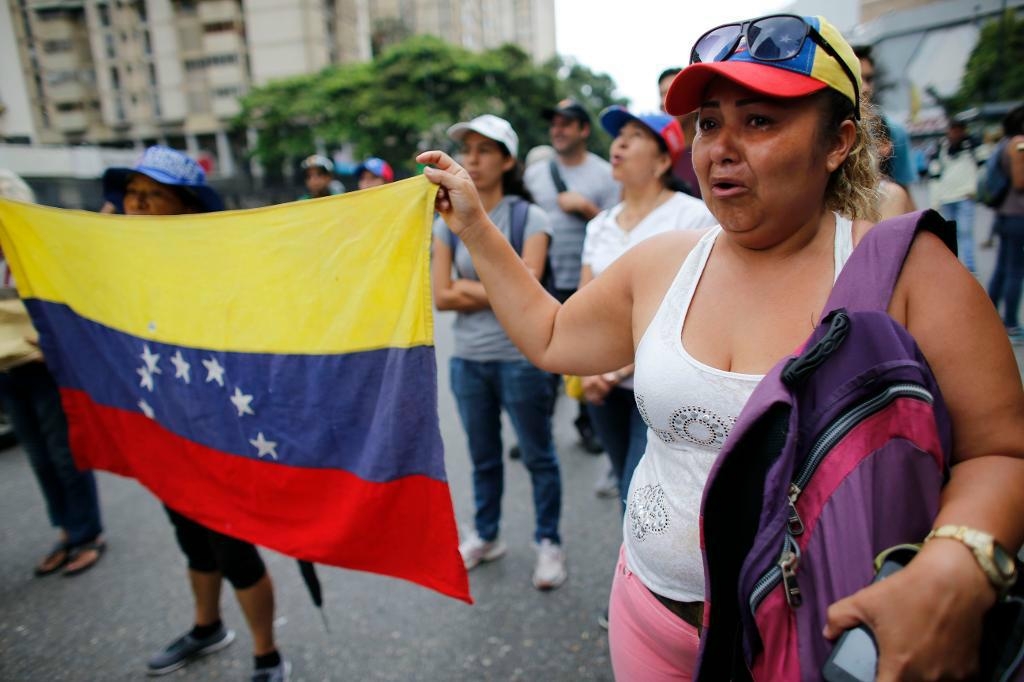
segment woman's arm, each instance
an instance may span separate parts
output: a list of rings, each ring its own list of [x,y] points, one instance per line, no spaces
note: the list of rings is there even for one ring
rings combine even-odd
[[[435,237],[431,267],[431,278],[435,305],[438,310],[454,310],[464,312],[472,312],[489,308],[486,293],[481,283],[464,279],[453,280],[451,276],[453,255],[450,245],[443,240]]]
[[[437,166],[424,169],[426,177],[440,186],[435,205],[445,222],[460,238],[469,251],[480,279],[488,293],[490,304],[511,339],[534,365],[552,372],[579,374],[593,374],[626,364],[633,358],[632,293],[631,267],[614,267],[562,306],[544,290],[537,279],[487,217],[468,173],[443,152],[422,153],[417,161]]]
[[[528,270],[532,274],[535,279],[539,280],[543,275],[546,262],[550,238],[549,234],[543,233],[538,233],[530,236],[524,241],[522,259]]]
[[[1024,135],[1019,135],[1010,139],[1005,152],[1009,155],[1011,176],[1011,184],[1013,188],[1019,191],[1024,190]]]
[[[914,241],[890,305],[890,314],[908,328],[926,357],[941,388],[953,425],[953,467],[950,481],[945,486],[935,527],[950,524],[969,526],[992,534],[1002,546],[1014,554],[1024,541],[1024,395],[1019,371],[1004,327],[984,291],[936,236],[923,233]],[[870,625],[880,647],[879,680],[961,678],[970,674],[977,662],[982,615],[995,601],[996,593],[970,550],[955,540],[931,540],[905,569],[831,606],[826,634],[831,637],[861,621]]]

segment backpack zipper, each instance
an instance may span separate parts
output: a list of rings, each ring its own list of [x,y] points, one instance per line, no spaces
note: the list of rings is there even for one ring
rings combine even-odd
[[[804,526],[796,509],[796,503],[802,491],[806,488],[825,455],[857,425],[868,417],[876,413],[899,397],[910,397],[932,404],[934,399],[931,393],[921,385],[910,383],[897,383],[888,387],[868,400],[855,406],[835,420],[820,434],[788,490],[789,520],[789,530],[796,537],[804,532]]]
[[[802,491],[806,488],[825,455],[848,433],[858,424],[899,397],[910,397],[932,404],[934,399],[931,393],[922,386],[911,383],[898,383],[888,387],[868,400],[856,405],[838,418],[819,436],[787,491],[789,509],[787,527],[778,561],[759,578],[753,588],[748,602],[751,614],[755,613],[761,602],[779,583],[783,583],[786,600],[791,608],[798,608],[803,602],[796,575],[800,560],[800,550],[795,538],[804,532],[805,527],[796,509],[796,503]]]
[[[802,603],[802,595],[796,577],[796,571],[799,565],[800,557],[800,549],[793,537],[788,532],[783,539],[783,544],[778,561],[754,584],[749,601],[750,613],[755,613],[757,608],[763,600],[780,582],[784,583],[784,595],[791,608],[799,607]]]

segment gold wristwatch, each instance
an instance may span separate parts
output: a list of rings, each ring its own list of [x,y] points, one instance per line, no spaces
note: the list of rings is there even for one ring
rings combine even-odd
[[[985,575],[1002,598],[1013,586],[1017,578],[1017,570],[1014,556],[997,543],[991,534],[964,526],[945,525],[931,531],[925,539],[925,543],[934,538],[947,538],[959,541],[971,550]]]

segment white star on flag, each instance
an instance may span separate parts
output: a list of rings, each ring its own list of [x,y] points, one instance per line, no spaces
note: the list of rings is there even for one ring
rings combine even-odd
[[[255,413],[250,405],[253,399],[253,395],[243,394],[239,387],[236,387],[234,394],[229,398],[238,411],[238,416],[240,417],[246,414],[254,415]]]
[[[145,415],[146,416],[151,419],[154,419],[154,411],[152,407],[143,399],[138,401],[138,406]]]
[[[216,381],[222,388],[224,385],[224,367],[220,365],[216,358],[211,357],[209,360],[202,360],[202,363],[208,372],[206,379],[206,382]]]
[[[190,383],[190,365],[183,357],[179,349],[171,359],[171,361],[175,368],[175,378],[183,378],[186,384]]]
[[[257,456],[261,458],[267,454],[277,461],[276,442],[266,440],[263,433],[259,432],[256,439],[250,439],[249,441],[253,446],[257,448]]]
[[[149,370],[147,367],[141,367],[136,370],[140,377],[140,386],[146,388],[151,392],[154,390],[153,374]]]
[[[160,355],[158,354],[153,354],[148,347],[148,345],[144,345],[143,353],[140,357],[145,361],[147,371],[151,374],[157,374],[162,373],[160,369],[157,365]]]

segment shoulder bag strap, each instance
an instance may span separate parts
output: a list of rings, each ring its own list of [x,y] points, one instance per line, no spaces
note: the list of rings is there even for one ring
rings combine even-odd
[[[569,190],[562,176],[555,159],[551,159],[549,162],[549,166],[551,177],[557,192],[561,193]]]
[[[822,320],[831,311],[843,307],[850,311],[886,310],[904,261],[916,234],[921,230],[926,230],[939,236],[952,252],[956,254],[956,236],[954,223],[947,221],[934,210],[924,210],[896,217],[879,223],[868,232],[854,250],[843,268],[826,304]]]

